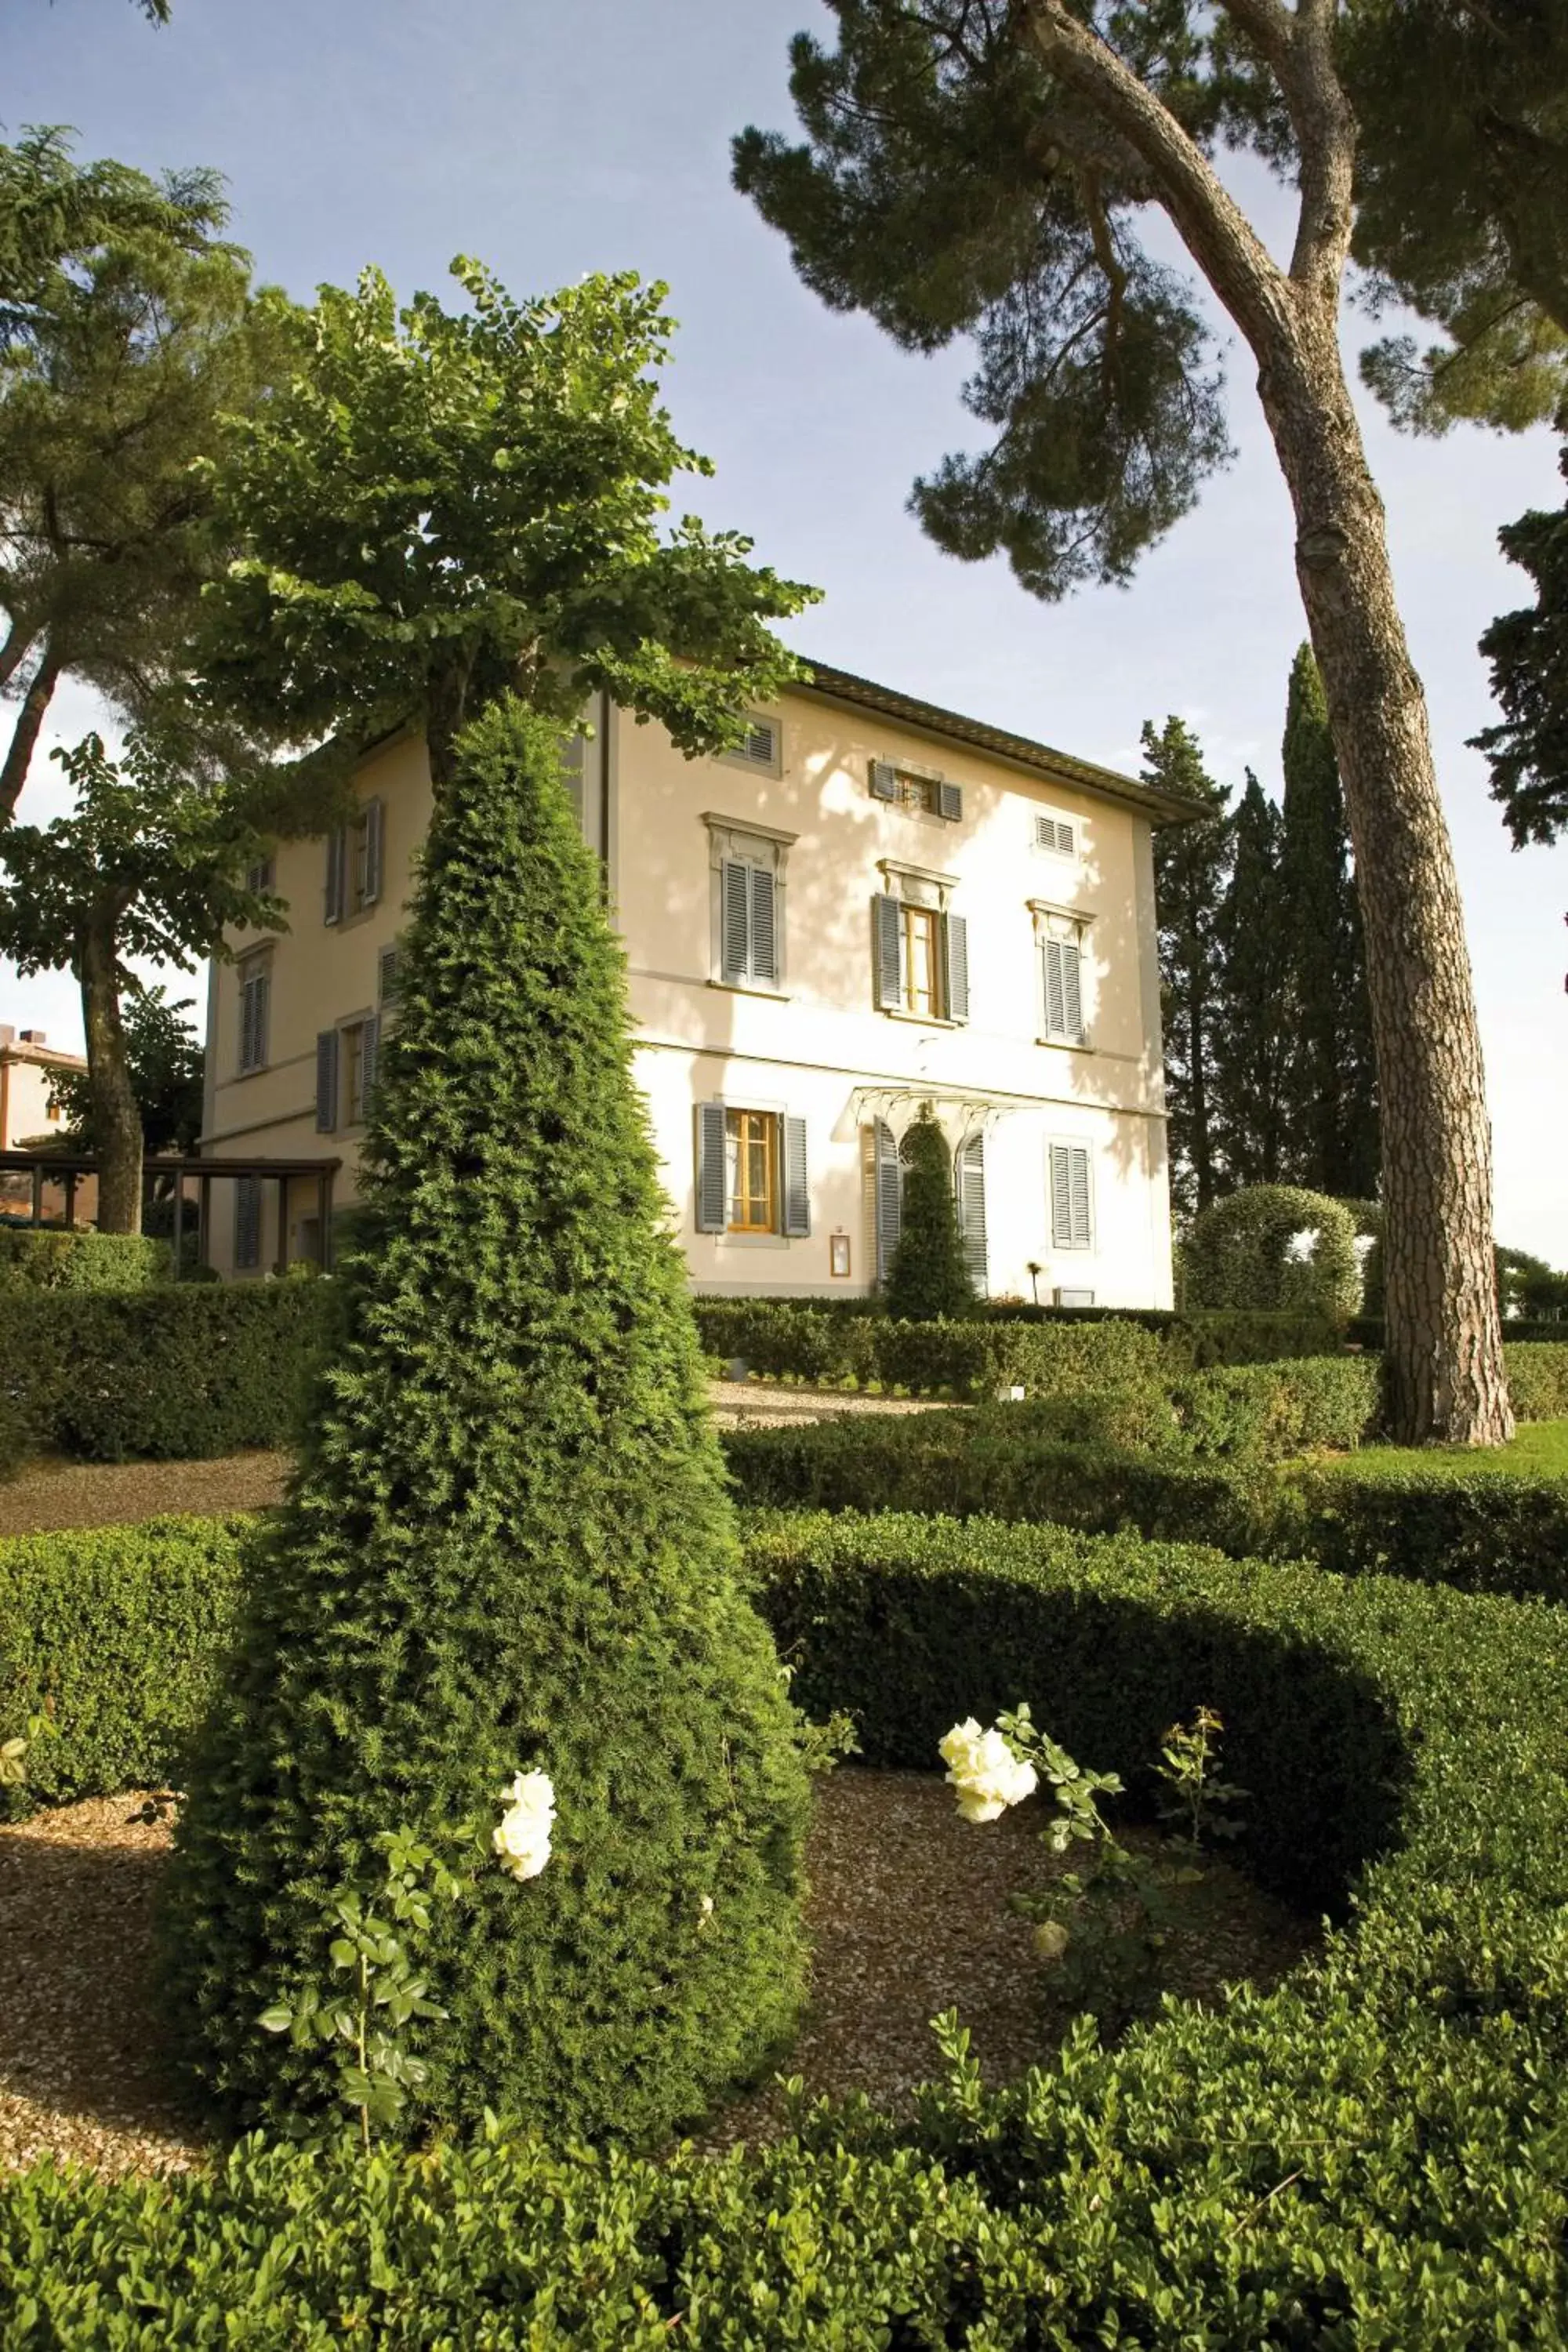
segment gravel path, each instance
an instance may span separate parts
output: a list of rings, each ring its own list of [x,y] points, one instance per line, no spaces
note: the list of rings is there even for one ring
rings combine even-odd
[[[814,1970],[811,2009],[787,2065],[813,2095],[857,2091],[896,2107],[938,2064],[930,2019],[956,2006],[988,2080],[1015,2076],[1052,2047],[1067,2019],[1042,1996],[1049,1981],[1031,1954],[1028,1927],[1005,1909],[1009,1892],[1037,1885],[1053,1865],[1037,1838],[1043,1810],[1034,1803],[980,1829],[962,1823],[939,1776],[843,1768],[820,1781],[808,1854]],[[205,2151],[171,2090],[152,1984],[152,1913],[168,1826],[142,1820],[133,1794],[77,1804],[0,1828],[0,1916],[6,1921],[0,2021],[0,2171],[51,2153],[120,2172],[180,2169],[201,2161]],[[1196,1927],[1172,1952],[1172,1989],[1205,1999],[1242,1975],[1271,1981],[1299,1959],[1310,1939],[1303,1925],[1225,1865],[1214,1865]],[[703,2137],[710,2148],[776,2134],[785,2105],[773,2086],[730,2106]]]
[[[285,1454],[255,1451],[204,1461],[89,1465],[55,1459],[33,1464],[10,1483],[0,1483],[0,1536],[133,1522],[168,1513],[204,1515],[268,1507],[280,1499],[290,1462]],[[943,1409],[933,1402],[784,1388],[744,1382],[715,1381],[709,1386],[716,1423],[721,1427],[799,1424],[845,1413],[921,1412]]]

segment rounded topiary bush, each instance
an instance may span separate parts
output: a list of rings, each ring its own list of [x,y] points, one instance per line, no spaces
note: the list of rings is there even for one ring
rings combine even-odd
[[[507,704],[468,730],[455,783],[438,795],[373,1107],[359,1241],[343,1275],[346,1339],[323,1386],[289,1504],[256,1551],[234,1654],[193,1765],[166,1901],[169,2003],[199,2083],[230,2116],[280,2118],[329,2095],[321,2055],[258,2029],[261,2011],[327,1981],[330,1897],[373,1860],[372,1840],[405,1823],[429,1834],[471,1826],[455,1848],[472,1884],[407,1942],[443,2018],[415,2021],[405,2039],[430,2068],[412,2119],[505,2111],[552,2127],[648,2136],[694,2114],[767,2054],[795,2017],[802,1979],[798,1862],[808,1790],[775,1653],[735,1581],[736,1534],[703,1402],[694,1329],[630,1067],[621,959],[560,778],[557,730]],[[489,1850],[504,1784],[537,1769],[554,1784],[553,1852],[541,1874],[520,1884]]]
[[[1279,1184],[1247,1187],[1216,1202],[1196,1218],[1184,1244],[1184,1303],[1189,1310],[1238,1309],[1323,1314],[1341,1323],[1357,1311],[1362,1293],[1354,1215],[1343,1202],[1303,1189]]]

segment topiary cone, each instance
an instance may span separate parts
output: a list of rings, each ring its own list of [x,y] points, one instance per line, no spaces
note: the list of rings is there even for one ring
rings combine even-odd
[[[561,781],[559,730],[508,701],[466,731],[455,785],[438,799],[400,968],[365,1152],[363,1224],[344,1276],[346,1339],[322,1390],[289,1503],[256,1554],[237,1654],[193,1764],[165,1899],[166,1984],[190,2065],[211,2100],[234,2121],[279,2120],[332,2095],[331,2067],[257,2025],[263,2009],[327,1978],[325,1901],[366,1862],[376,1832],[475,1820],[468,1897],[441,1905],[409,1948],[447,2019],[408,2028],[405,2040],[431,2068],[412,2120],[473,2117],[488,2105],[552,2128],[647,2137],[695,2115],[766,2057],[793,2022],[802,1985],[799,1859],[808,1800],[791,1712],[770,1637],[738,1591],[732,1516],[703,1400],[694,1325],[631,1069],[621,958]],[[489,1851],[504,1782],[536,1768],[552,1779],[557,1809],[551,1861],[521,1884]]]

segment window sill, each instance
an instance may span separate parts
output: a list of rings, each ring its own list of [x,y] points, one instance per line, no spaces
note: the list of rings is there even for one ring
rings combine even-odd
[[[726,1231],[710,1236],[718,1244],[730,1247],[770,1249],[776,1250],[788,1248],[792,1238],[777,1233]]]
[[[1047,1035],[1038,1035],[1036,1043],[1042,1046],[1068,1052],[1090,1054],[1095,1050],[1091,1040],[1085,1038],[1075,1039]]]
[[[882,1006],[878,1008],[887,1018],[927,1029],[958,1030],[968,1024],[950,1017],[913,1012],[900,1007]]]
[[[238,1083],[265,1074],[271,1066],[266,1062],[261,1062],[255,1065],[237,1068],[229,1083]]]
[[[762,983],[745,981],[734,982],[710,978],[705,983],[709,988],[726,993],[758,997],[769,1001],[783,1003],[790,1001],[789,992],[782,987],[771,987]]]

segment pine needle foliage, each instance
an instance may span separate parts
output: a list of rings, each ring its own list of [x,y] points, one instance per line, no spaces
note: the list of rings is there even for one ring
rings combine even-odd
[[[430,2067],[412,2124],[475,2117],[486,2106],[550,2129],[645,2138],[668,2131],[767,2057],[792,2023],[800,1991],[799,1854],[808,1800],[792,1714],[769,1636],[738,1592],[732,1515],[702,1401],[695,1331],[631,1073],[621,959],[561,782],[559,728],[508,698],[464,731],[454,784],[438,795],[373,1108],[363,1225],[348,1268],[348,1341],[326,1385],[289,1501],[253,1566],[247,1617],[191,1777],[166,1908],[168,1990],[196,2079],[221,2113],[278,2123],[320,2105],[329,2087],[320,2055],[258,2030],[262,2010],[326,1979],[326,1898],[367,1862],[377,1832],[471,1822],[469,1895],[437,1908],[414,1955],[445,2018],[411,2027],[407,2043]],[[489,1853],[503,1781],[535,1767],[550,1773],[558,1803],[552,1855],[540,1876],[520,1884]]]
[[[975,1291],[965,1261],[956,1207],[951,1150],[930,1105],[925,1104],[905,1138],[900,1227],[887,1275],[886,1299],[890,1317],[910,1321],[964,1316],[975,1311]]]

